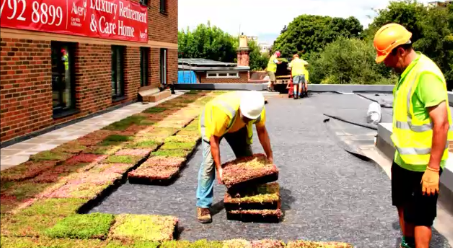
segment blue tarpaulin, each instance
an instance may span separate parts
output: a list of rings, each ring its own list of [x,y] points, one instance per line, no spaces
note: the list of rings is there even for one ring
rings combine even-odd
[[[197,83],[196,74],[192,71],[178,71],[178,83],[194,84]]]

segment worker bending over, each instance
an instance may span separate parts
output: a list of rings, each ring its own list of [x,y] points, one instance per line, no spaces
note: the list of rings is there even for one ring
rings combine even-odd
[[[302,92],[305,82],[305,77],[304,72],[305,70],[304,65],[304,61],[300,59],[298,54],[294,54],[293,56],[293,60],[290,62],[289,66],[291,69],[291,76],[293,84],[293,99],[303,98]]]
[[[396,149],[392,170],[392,204],[397,207],[403,238],[400,246],[404,248],[414,247],[419,248],[428,247],[432,236],[431,227],[437,214],[436,210],[439,188],[439,179],[448,157],[448,145],[447,140],[452,140],[453,136],[451,129],[452,121],[448,101],[446,82],[444,75],[435,63],[422,53],[413,50],[411,40],[412,34],[404,27],[398,24],[387,24],[377,31],[374,40],[374,46],[377,51],[376,63],[384,62],[387,67],[393,68],[396,72],[401,74],[399,81],[394,88],[393,133],[391,137]]]
[[[202,223],[208,223],[212,221],[210,210],[213,200],[213,184],[216,170],[219,183],[221,183],[222,173],[219,143],[224,138],[228,142],[237,158],[254,155],[251,148],[253,133],[253,125],[255,125],[258,134],[259,140],[270,162],[273,162],[273,156],[271,148],[269,136],[265,126],[266,114],[263,95],[259,92],[253,91],[248,92],[232,92],[221,95],[208,102],[201,114],[199,127],[202,138],[203,157],[199,171],[198,177],[197,198],[197,218]]]
[[[277,70],[277,64],[281,64],[282,62],[278,60],[278,56],[279,58],[281,54],[279,51],[276,51],[270,58],[267,67],[267,71],[270,81],[270,82],[268,86],[268,91],[274,91],[274,85],[276,81],[276,77],[275,74]]]

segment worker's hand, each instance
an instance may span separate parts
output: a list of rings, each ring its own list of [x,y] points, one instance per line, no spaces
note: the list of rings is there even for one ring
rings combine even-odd
[[[273,161],[273,157],[268,157],[269,162],[272,164],[275,163]]]
[[[217,175],[217,179],[219,184],[223,184],[222,179],[223,173],[223,169],[221,168],[217,169],[216,168]]]
[[[422,191],[423,195],[427,194],[428,196],[437,194],[439,191],[439,169],[434,169],[428,166],[422,178],[421,185],[422,183]]]

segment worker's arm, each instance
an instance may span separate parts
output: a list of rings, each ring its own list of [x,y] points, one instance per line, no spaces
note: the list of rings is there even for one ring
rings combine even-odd
[[[430,159],[426,170],[422,178],[422,193],[429,195],[438,193],[439,189],[440,165],[446,145],[448,135],[449,125],[448,114],[447,110],[448,106],[444,96],[447,94],[443,81],[433,74],[429,73],[425,73],[421,75],[419,84],[416,89],[416,95],[426,108],[432,123],[433,133]]]
[[[210,139],[210,143],[211,153],[213,157],[215,166],[216,168],[218,182],[221,183],[222,179],[222,170],[220,161],[220,150],[219,148],[220,138],[214,135],[212,135]]]
[[[259,126],[258,125],[256,126],[259,139],[260,142],[265,152],[268,159],[272,164],[273,162],[273,153],[271,148],[270,139],[266,128],[265,125]]]
[[[433,124],[433,132],[431,153],[430,160],[428,166],[436,170],[440,170],[440,163],[446,146],[447,138],[449,127],[448,115],[447,110],[447,105],[445,101],[436,106],[432,107],[428,107],[428,112]]]

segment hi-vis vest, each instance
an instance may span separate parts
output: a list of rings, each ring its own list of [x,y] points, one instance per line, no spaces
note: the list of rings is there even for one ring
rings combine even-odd
[[[273,61],[278,58],[274,55],[272,55],[269,60],[267,67],[267,71],[276,72],[277,68],[277,64]]]
[[[399,88],[395,87],[393,91],[394,98],[393,111],[393,131],[391,138],[398,152],[405,163],[415,165],[425,165],[429,163],[431,151],[433,132],[431,119],[421,120],[414,116],[413,109],[412,97],[419,82],[421,72],[428,72],[433,73],[443,81],[445,89],[445,99],[448,105],[448,94],[446,88],[446,81],[442,73],[435,63],[422,54],[418,62],[410,71],[403,82],[401,82]],[[450,109],[447,104],[448,117],[450,128],[448,132],[448,137],[443,155],[442,160],[448,159],[448,141],[453,140],[452,121]]]
[[[303,75],[305,71],[305,68],[303,62],[300,58],[298,58],[291,61],[292,75],[292,76]]]
[[[230,129],[231,129],[237,118],[241,118],[238,112],[240,104],[240,92],[231,92],[219,96],[207,103],[202,112],[200,116],[199,123],[199,130],[204,141],[209,142],[211,135],[210,131],[211,129],[211,125],[214,121],[212,113],[213,109],[212,106],[216,106],[218,110],[219,109],[229,116],[230,120],[228,124],[224,134],[228,133]],[[257,123],[261,120],[262,114],[263,116],[264,108],[261,114],[256,120],[248,122],[247,127],[248,138],[247,140],[248,144],[252,144],[253,138],[253,124]]]
[[[65,55],[63,55],[64,64],[65,68],[65,70],[68,70],[69,69],[69,65],[68,56],[67,54]]]

